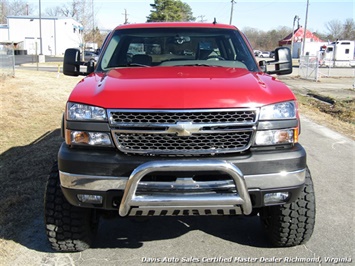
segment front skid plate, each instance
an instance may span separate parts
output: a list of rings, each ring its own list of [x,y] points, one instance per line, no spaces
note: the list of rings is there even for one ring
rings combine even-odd
[[[238,206],[232,208],[229,206],[221,206],[217,207],[213,206],[206,206],[202,207],[198,206],[180,206],[175,208],[171,207],[167,208],[167,207],[162,206],[160,207],[154,207],[154,209],[147,208],[143,207],[138,208],[132,207],[128,215],[131,216],[196,216],[219,215],[238,215],[243,214],[242,209]]]

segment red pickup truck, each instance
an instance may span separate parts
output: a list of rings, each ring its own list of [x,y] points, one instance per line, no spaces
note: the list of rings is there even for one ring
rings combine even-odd
[[[59,149],[58,158],[49,176],[45,197],[45,222],[47,235],[53,249],[64,251],[80,251],[90,247],[94,239],[100,218],[116,215],[123,216],[234,215],[258,215],[272,243],[279,247],[299,245],[310,239],[315,221],[315,199],[312,180],[306,161],[306,152],[299,143],[300,124],[296,98],[289,88],[270,74],[289,74],[293,71],[289,49],[280,47],[275,52],[275,60],[257,62],[247,39],[235,26],[213,23],[145,23],[119,26],[111,32],[107,38],[97,61],[81,62],[79,49],[69,49],[65,52],[63,74],[73,76],[86,75],[75,87],[68,99],[62,122],[62,135],[65,140]]]

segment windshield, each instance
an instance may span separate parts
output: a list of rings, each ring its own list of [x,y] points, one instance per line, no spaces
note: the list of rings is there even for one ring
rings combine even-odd
[[[240,33],[236,30],[225,29],[197,28],[141,28],[133,29],[116,30],[102,54],[101,60],[98,63],[97,71],[106,71],[113,68],[130,67],[180,66],[209,66],[232,67],[245,68],[251,71],[258,71],[258,68],[250,51]]]

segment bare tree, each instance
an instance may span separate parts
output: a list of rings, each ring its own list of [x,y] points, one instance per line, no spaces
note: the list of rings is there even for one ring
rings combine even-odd
[[[7,5],[7,4],[5,0],[1,0],[0,5],[0,24],[5,24],[6,22]]]
[[[331,20],[325,24],[326,30],[327,28],[329,35],[327,36],[331,39],[341,39],[341,38],[343,31],[343,26],[341,21],[339,20]]]
[[[57,6],[58,7],[48,8],[45,10],[45,15],[53,17],[63,16],[61,8]]]
[[[8,16],[22,16],[29,15],[33,14],[34,9],[32,5],[27,3],[26,1],[18,0],[11,0],[13,1],[7,0],[1,0],[0,5],[0,24],[5,24],[8,22],[6,21]]]
[[[350,19],[346,19],[344,24],[343,25],[343,34],[342,38],[344,39],[351,40],[355,40],[355,23],[354,19],[348,18]]]
[[[278,46],[278,42],[290,33],[292,30],[291,28],[283,26],[266,32],[254,28],[248,27],[244,28],[243,31],[244,33],[247,37],[250,43],[253,48],[268,51],[274,50]]]
[[[84,27],[81,29],[82,35],[81,33],[82,40],[81,40],[83,47],[81,48],[85,49],[85,44],[89,42],[98,43],[98,44],[102,43],[104,36],[100,32],[100,31],[95,24],[96,19],[96,13],[94,13],[95,8],[92,0],[72,0],[72,2],[59,6],[53,8],[46,11],[47,14],[50,15],[60,16],[73,18],[75,20],[80,23]]]

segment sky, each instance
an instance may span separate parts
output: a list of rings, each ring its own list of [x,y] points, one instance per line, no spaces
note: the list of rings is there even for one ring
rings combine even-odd
[[[249,27],[264,31],[268,31],[282,26],[286,26],[292,29],[295,16],[300,18],[299,22],[301,26],[305,26],[307,0],[295,0],[291,1],[271,0],[234,0],[232,24],[241,29]],[[94,3],[95,23],[100,29],[105,29],[109,30],[125,22],[125,9],[128,15],[128,23],[135,23],[146,22],[146,18],[150,13],[151,8],[150,4],[155,2],[152,0],[134,0],[130,1],[116,0],[108,0],[104,1],[94,0],[88,0]],[[327,33],[326,23],[333,20],[339,20],[342,22],[349,18],[355,19],[355,0],[346,0],[334,1],[324,0],[309,0],[308,12],[307,29],[314,32]],[[192,8],[193,15],[197,21],[213,22],[214,18],[220,23],[229,24],[231,12],[231,0],[225,0],[215,1],[209,0],[205,1],[199,0],[181,0]],[[40,1],[42,12],[49,7],[59,6],[72,1],[42,0],[27,0],[36,10]]]

